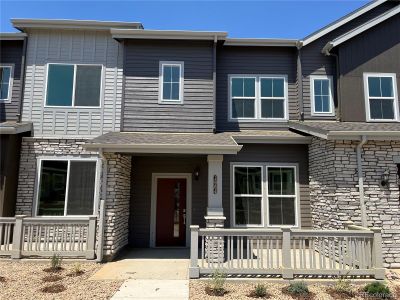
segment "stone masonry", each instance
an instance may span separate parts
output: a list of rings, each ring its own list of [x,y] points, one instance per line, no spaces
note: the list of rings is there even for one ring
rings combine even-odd
[[[323,229],[332,228],[337,229],[344,228],[343,222],[351,220],[356,224],[361,225],[360,205],[358,186],[356,148],[358,141],[328,141],[314,137],[309,147],[309,161],[310,191],[312,218],[313,227]],[[382,227],[383,249],[384,267],[400,268],[400,209],[399,186],[396,163],[394,161],[394,156],[400,156],[400,141],[369,141],[362,147],[362,161],[364,176],[364,188],[368,227]],[[389,171],[389,185],[385,187],[380,186],[381,176],[385,171]]]

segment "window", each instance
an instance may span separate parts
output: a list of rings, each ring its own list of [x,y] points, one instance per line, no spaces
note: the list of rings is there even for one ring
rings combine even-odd
[[[235,225],[262,225],[262,167],[254,166],[234,166],[234,196],[235,218]]]
[[[265,224],[269,227],[295,226],[299,226],[298,213],[297,172],[297,165],[289,164],[259,163],[250,164],[232,165],[233,186],[232,221],[234,226],[261,227]]]
[[[184,62],[160,62],[160,93],[159,102],[164,103],[183,103],[183,84]]]
[[[39,177],[39,185],[38,200],[37,215],[44,216],[88,215],[93,215],[96,177],[96,170],[97,160],[70,160],[40,160]]]
[[[280,75],[229,75],[229,86],[229,119],[231,120],[268,121],[279,121],[287,119],[287,77]]]
[[[366,105],[367,121],[395,121],[399,119],[398,112],[398,104],[396,82],[396,74],[378,74],[366,73],[364,76],[364,86],[366,98]]]
[[[310,76],[311,84],[311,91],[312,111],[312,115],[317,115],[334,116],[334,108],[332,86],[332,76]]]
[[[74,107],[99,107],[100,105],[101,84],[102,78],[102,66],[96,65],[84,65],[62,64],[48,64],[47,85],[47,90],[46,105],[49,106]]]
[[[11,101],[12,82],[13,72],[13,68],[12,66],[0,65],[0,101],[4,101],[6,102]]]

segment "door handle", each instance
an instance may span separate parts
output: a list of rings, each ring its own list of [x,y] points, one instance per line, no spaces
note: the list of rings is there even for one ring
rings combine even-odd
[[[183,209],[183,224],[186,225],[186,209]]]

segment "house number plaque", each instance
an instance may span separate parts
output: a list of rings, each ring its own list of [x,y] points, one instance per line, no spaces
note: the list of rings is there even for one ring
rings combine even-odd
[[[217,175],[214,175],[213,180],[213,194],[217,194]]]

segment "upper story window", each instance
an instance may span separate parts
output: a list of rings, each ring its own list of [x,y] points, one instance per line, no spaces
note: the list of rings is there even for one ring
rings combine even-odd
[[[5,102],[9,102],[11,101],[12,83],[13,71],[13,67],[10,65],[0,65],[0,101]]]
[[[102,65],[96,65],[64,64],[48,64],[47,83],[47,87],[46,106],[71,107],[100,107],[100,100],[102,81]]]
[[[311,84],[311,93],[312,115],[319,116],[334,116],[334,107],[332,87],[332,76],[310,76]]]
[[[160,62],[160,89],[159,103],[183,103],[183,94],[184,62]]]
[[[366,104],[366,117],[367,121],[399,121],[398,102],[396,80],[396,74],[386,74],[364,73],[364,88]]]
[[[281,121],[287,119],[287,77],[280,75],[231,75],[229,78],[229,104],[230,118],[231,120],[268,121]]]

